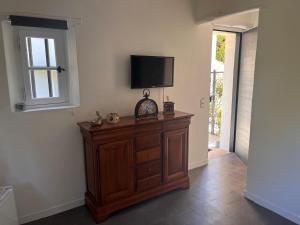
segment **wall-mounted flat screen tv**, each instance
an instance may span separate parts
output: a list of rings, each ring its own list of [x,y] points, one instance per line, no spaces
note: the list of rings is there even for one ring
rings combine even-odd
[[[131,89],[145,88],[166,87],[172,87],[174,78],[174,57],[150,56],[131,55]]]

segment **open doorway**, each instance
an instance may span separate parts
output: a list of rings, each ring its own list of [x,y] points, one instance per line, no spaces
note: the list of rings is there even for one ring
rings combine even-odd
[[[211,60],[209,120],[209,125],[208,129],[209,137],[208,145],[209,155],[209,159],[211,159],[228,154],[230,152],[235,152],[246,163],[249,147],[250,129],[254,75],[257,36],[258,16],[258,10],[254,10],[221,18],[213,21],[215,29],[212,34],[212,56]]]
[[[225,154],[233,150],[230,144],[230,139],[232,124],[232,113],[235,107],[234,103],[235,93],[234,81],[237,70],[237,63],[239,55],[239,51],[240,33],[236,32],[230,32],[226,31],[214,30],[212,36],[212,50],[210,82],[210,93],[209,116],[209,126],[208,130],[209,136],[209,143],[208,147],[210,154],[219,155]]]

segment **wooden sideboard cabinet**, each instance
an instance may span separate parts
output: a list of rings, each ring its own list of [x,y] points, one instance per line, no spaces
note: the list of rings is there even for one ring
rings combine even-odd
[[[145,200],[178,188],[189,188],[188,165],[188,142],[189,124],[193,115],[177,111],[174,115],[167,115],[159,114],[158,119],[144,120],[137,121],[134,117],[123,117],[118,124],[111,124],[105,123],[99,127],[92,127],[89,122],[78,123],[83,137],[85,158],[85,164],[87,187],[87,191],[85,196],[86,204],[97,222],[102,222],[113,212]]]

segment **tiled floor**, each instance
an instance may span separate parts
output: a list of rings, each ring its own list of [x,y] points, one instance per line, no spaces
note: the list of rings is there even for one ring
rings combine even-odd
[[[255,204],[247,200],[242,196],[245,188],[245,183],[246,167],[234,154],[230,153],[210,160],[208,166],[190,171],[191,182],[191,186],[189,190],[178,190],[121,211],[112,215],[103,225],[292,225],[295,224],[279,216],[274,213]],[[26,225],[92,225],[94,222],[87,210],[83,206],[69,211],[28,224]]]
[[[215,148],[211,149],[208,153],[208,160],[210,160],[221,157],[227,154],[230,154],[229,151],[222,149],[218,148]]]

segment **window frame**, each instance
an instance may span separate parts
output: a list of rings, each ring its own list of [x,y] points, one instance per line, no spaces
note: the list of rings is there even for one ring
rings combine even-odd
[[[44,28],[24,27],[18,27],[18,33],[19,43],[22,68],[22,73],[24,84],[24,97],[25,103],[27,108],[39,108],[48,107],[59,106],[67,104],[69,100],[68,89],[68,75],[67,56],[66,45],[67,47],[66,34],[66,30],[48,29]],[[56,61],[56,65],[66,69],[60,73],[57,73],[58,81],[59,97],[39,98],[34,98],[32,95],[32,87],[30,79],[30,70],[43,70],[47,71],[47,75],[49,70],[56,70],[57,67],[47,67],[49,66],[41,67],[37,67],[29,66],[28,57],[26,38],[28,37],[37,38],[41,38],[54,39],[55,45]],[[47,84],[50,85],[50,83]]]

